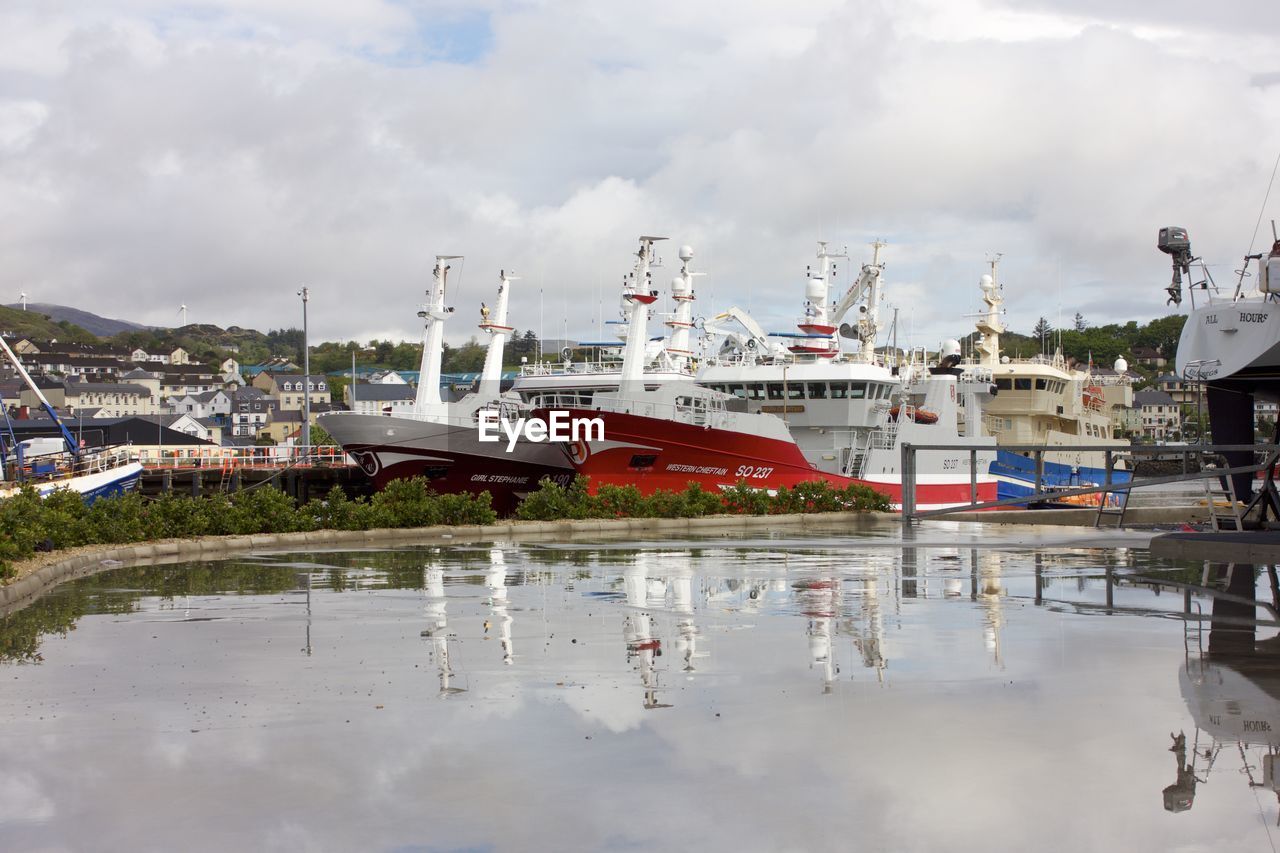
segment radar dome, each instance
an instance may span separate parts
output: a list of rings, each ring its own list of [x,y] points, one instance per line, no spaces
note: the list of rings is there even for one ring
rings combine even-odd
[[[672,292],[677,295],[685,295],[688,291],[688,287],[684,278],[680,276],[672,278],[671,286]]]
[[[1011,361],[1007,355],[1006,356],[1002,356],[1000,360],[1002,364],[1007,364]]]
[[[961,345],[956,339],[948,339],[942,342],[940,352],[940,356],[944,358],[949,357],[955,357],[960,355],[961,351]]]
[[[984,292],[988,292],[994,289],[995,285],[992,276],[988,274],[983,274],[980,279],[980,287]]]
[[[679,250],[679,257],[681,260],[686,262],[692,259],[694,255],[692,247],[687,245],[682,245]]]
[[[1115,371],[1122,374],[1128,372],[1128,362],[1122,357],[1118,357],[1115,361],[1113,365]]]

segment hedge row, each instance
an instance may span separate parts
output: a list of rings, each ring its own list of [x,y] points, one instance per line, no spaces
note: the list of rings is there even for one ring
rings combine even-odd
[[[313,499],[300,506],[279,489],[261,488],[197,498],[169,494],[151,501],[136,493],[97,501],[87,506],[76,492],[58,490],[43,500],[30,488],[0,503],[0,581],[13,575],[12,562],[30,557],[36,550],[52,550],[92,544],[122,544],[169,538],[309,531],[323,529],[354,530],[421,527],[435,525],[486,525],[497,520],[489,495],[435,494],[423,478],[393,481],[371,498],[350,498],[336,485],[324,500]],[[728,513],[757,515],[841,511],[888,511],[888,499],[871,489],[856,485],[839,490],[824,482],[803,483],[772,495],[741,482],[717,495],[692,484],[682,492],[660,491],[644,497],[635,486],[603,486],[592,496],[585,478],[579,477],[566,488],[547,480],[518,506],[516,518],[535,520],[602,518],[686,518]]]
[[[98,500],[88,507],[77,493],[60,489],[42,500],[31,488],[0,502],[0,580],[12,575],[11,561],[28,558],[37,550],[51,550],[91,544],[121,544],[160,539],[216,535],[297,532],[323,529],[356,530],[429,526],[490,524],[497,519],[487,491],[477,496],[433,493],[424,478],[395,481],[371,498],[350,498],[336,485],[324,500],[313,499],[299,506],[284,492],[267,487],[197,498],[169,494],[151,501],[136,493]]]
[[[783,487],[773,494],[753,487],[743,481],[718,493],[708,492],[693,482],[682,492],[658,491],[645,497],[635,485],[618,486],[602,485],[594,495],[589,493],[587,480],[579,475],[567,488],[544,479],[538,491],[525,498],[516,510],[516,518],[531,520],[583,519],[590,518],[686,518],[720,514],[758,515],[844,511],[889,511],[889,498],[868,487],[854,484],[837,490],[826,481],[804,482],[790,489]]]

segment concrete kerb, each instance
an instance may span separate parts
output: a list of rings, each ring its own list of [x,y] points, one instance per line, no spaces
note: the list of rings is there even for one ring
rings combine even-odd
[[[756,516],[725,515],[687,519],[646,518],[500,522],[487,526],[434,527],[353,531],[329,530],[301,533],[212,536],[122,546],[112,545],[73,555],[40,566],[27,575],[0,587],[0,615],[25,605],[45,591],[62,582],[128,564],[157,564],[259,551],[289,550],[319,546],[378,544],[447,544],[505,539],[526,539],[571,538],[585,534],[609,535],[675,532],[716,529],[765,529],[859,520],[866,521],[880,514],[843,512],[837,513]]]

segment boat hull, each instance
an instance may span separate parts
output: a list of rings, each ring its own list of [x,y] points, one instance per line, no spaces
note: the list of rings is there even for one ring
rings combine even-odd
[[[895,473],[861,479],[820,471],[811,465],[795,443],[731,430],[711,428],[659,418],[595,410],[567,410],[572,418],[598,418],[604,423],[603,438],[596,440],[583,439],[563,446],[577,473],[588,476],[593,491],[603,485],[633,485],[645,496],[660,490],[681,491],[693,483],[709,491],[721,491],[742,482],[752,487],[768,491],[794,487],[802,483],[823,481],[840,490],[850,485],[865,485],[887,496],[895,510],[901,510],[902,479]],[[970,478],[924,475],[916,483],[917,508],[923,510],[968,504],[971,496]],[[985,474],[979,476],[976,493],[979,501],[995,500],[997,483]],[[534,410],[534,417],[547,417],[547,411]]]
[[[1035,494],[1036,477],[1034,460],[1012,451],[998,449],[996,458],[989,470],[998,483],[998,497],[1002,499],[1028,497]],[[1100,485],[1107,481],[1105,468],[1085,465],[1072,465],[1046,459],[1043,464],[1041,487],[1066,489],[1091,485]],[[1112,482],[1129,482],[1132,473],[1126,471],[1113,471]],[[1081,500],[1069,502],[1082,505],[1096,505],[1098,499],[1096,495],[1084,495]]]
[[[1180,337],[1177,359],[1177,373],[1192,382],[1203,381],[1213,443],[1251,445],[1255,440],[1255,398],[1280,402],[1280,304],[1267,297],[1251,296],[1233,301],[1225,299],[1194,308],[1189,314]],[[1248,500],[1253,494],[1253,476],[1249,472],[1232,476],[1237,498]],[[1232,467],[1253,465],[1255,455],[1247,450],[1223,453]]]
[[[537,489],[543,477],[565,485],[572,480],[573,470],[563,452],[553,445],[519,442],[508,452],[505,438],[497,442],[481,442],[475,425],[441,423],[395,416],[342,413],[321,417],[321,424],[379,490],[393,480],[424,476],[438,493],[490,493],[495,511],[508,515],[525,495]]]
[[[106,470],[46,481],[30,483],[32,487],[40,497],[44,498],[60,490],[69,490],[79,493],[88,505],[100,498],[108,498],[121,495],[137,490],[144,467],[135,461]],[[11,496],[18,491],[19,486],[7,489],[0,489],[0,498]]]

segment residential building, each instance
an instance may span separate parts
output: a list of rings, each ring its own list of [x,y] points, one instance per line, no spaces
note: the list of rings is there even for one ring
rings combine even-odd
[[[312,404],[330,402],[331,398],[326,375],[320,374],[304,377],[300,374],[280,373],[261,373],[253,379],[252,385],[279,400],[281,409],[303,411],[305,399],[309,397]]]
[[[221,389],[195,394],[187,394],[180,397],[173,397],[168,400],[168,407],[174,414],[188,414],[197,419],[203,419],[210,418],[225,421],[231,412],[231,394]]]
[[[1170,395],[1162,391],[1145,390],[1137,392],[1134,396],[1134,408],[1138,410],[1140,434],[1156,440],[1164,440],[1181,431],[1181,404]]]
[[[416,395],[415,390],[407,385],[397,384],[361,384],[345,388],[344,400],[352,411],[367,414],[404,414],[412,412]]]
[[[1136,346],[1131,349],[1132,361],[1136,364],[1157,369],[1164,368],[1168,363],[1166,358],[1159,348],[1155,348],[1142,346]]]
[[[1181,404],[1194,404],[1200,390],[1200,384],[1196,382],[1187,382],[1177,375],[1170,373],[1159,376],[1156,381],[1156,387],[1161,391],[1169,395],[1177,402]]]
[[[36,379],[36,385],[55,408],[64,410],[74,417],[78,410],[99,409],[108,417],[114,418],[154,414],[157,410],[157,401],[146,387],[130,383],[80,382],[64,380]],[[36,408],[40,405],[35,393],[25,388],[20,395],[20,405]]]
[[[233,393],[231,400],[231,412],[230,417],[231,435],[235,437],[254,437],[260,428],[265,426],[273,410],[278,407],[278,401],[256,388],[246,387]]]
[[[302,411],[296,410],[275,409],[266,423],[257,430],[256,436],[259,440],[266,438],[277,444],[283,443],[288,439],[298,434],[302,426]]]

